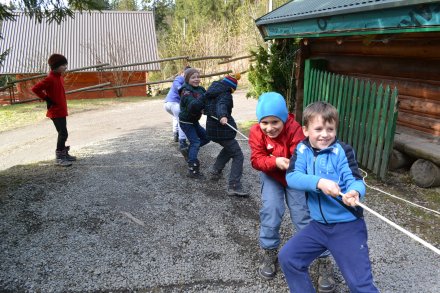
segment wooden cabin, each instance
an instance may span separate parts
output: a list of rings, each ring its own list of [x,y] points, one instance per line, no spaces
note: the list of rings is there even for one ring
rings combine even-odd
[[[16,13],[16,21],[3,20],[0,32],[4,38],[0,43],[0,48],[2,52],[10,47],[10,51],[0,70],[0,74],[9,75],[14,75],[16,79],[23,79],[48,72],[47,58],[53,53],[58,53],[67,57],[69,70],[108,63],[107,67],[158,60],[156,37],[153,12],[143,11],[93,11],[91,12],[75,12],[74,18],[67,18],[59,24],[55,23],[39,22],[22,13]],[[158,63],[107,69],[103,67],[90,68],[65,74],[65,86],[66,92],[77,89],[110,82],[112,86],[118,86],[148,82],[148,72],[160,70]],[[67,99],[90,98],[107,98],[119,96],[146,96],[146,85],[119,89],[100,91],[80,92],[67,95]],[[17,101],[29,99],[35,96],[31,91],[32,86],[41,79],[34,79],[16,83],[13,93],[13,99]],[[2,99],[10,99],[8,92],[3,92]]]
[[[310,0],[290,2],[257,20],[256,24],[265,40],[295,39],[300,40],[301,48],[298,58],[299,68],[297,74],[298,88],[296,109],[302,111],[302,103],[304,80],[310,77],[304,75],[304,60],[319,60],[326,71],[333,73],[385,84],[398,89],[398,109],[397,128],[394,137],[394,148],[401,153],[400,160],[393,152],[389,167],[395,168],[415,159],[422,159],[433,163],[421,176],[420,180],[426,181],[426,172],[437,175],[429,179],[431,183],[420,183],[419,185],[434,186],[440,184],[440,109],[440,1],[418,1],[402,0],[362,1],[358,0],[344,1],[333,0],[329,1]]]

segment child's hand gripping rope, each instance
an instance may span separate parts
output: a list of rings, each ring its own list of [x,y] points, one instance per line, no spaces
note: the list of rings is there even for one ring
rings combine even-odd
[[[225,124],[235,131],[242,136],[247,140],[248,140],[248,137],[246,136],[238,130],[232,126],[228,123],[227,122],[227,118]],[[222,121],[218,119],[218,118],[214,116],[209,116],[212,118],[220,122],[221,123]]]

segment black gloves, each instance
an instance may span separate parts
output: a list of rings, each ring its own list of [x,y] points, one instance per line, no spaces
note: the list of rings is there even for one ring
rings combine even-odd
[[[51,106],[55,105],[54,104],[51,99],[47,96],[46,95],[45,99],[47,107],[48,110]]]

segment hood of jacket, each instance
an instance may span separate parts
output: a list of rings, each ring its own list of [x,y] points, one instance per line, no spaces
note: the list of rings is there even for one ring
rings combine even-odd
[[[226,91],[230,91],[229,87],[225,85],[220,81],[214,81],[208,89],[205,95],[207,99],[210,99],[215,98]]]

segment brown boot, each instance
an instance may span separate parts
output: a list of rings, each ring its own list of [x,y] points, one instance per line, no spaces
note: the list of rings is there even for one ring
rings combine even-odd
[[[278,257],[278,250],[276,249],[265,249],[264,248],[262,257],[260,261],[259,274],[262,278],[266,280],[270,280],[274,278],[276,274],[276,265]]]
[[[72,163],[68,161],[66,154],[67,153],[66,149],[62,149],[64,150],[56,150],[56,165],[64,167],[67,167],[72,165]]]
[[[335,282],[333,274],[333,265],[331,261],[330,257],[326,257],[322,258],[318,258],[318,268],[319,272],[318,285],[318,292],[321,293],[331,293],[335,291]]]
[[[75,161],[77,160],[76,156],[72,156],[69,154],[70,148],[70,146],[66,146],[65,148],[66,152],[66,159],[69,161]]]

